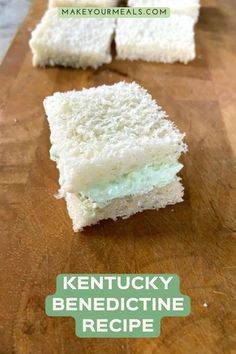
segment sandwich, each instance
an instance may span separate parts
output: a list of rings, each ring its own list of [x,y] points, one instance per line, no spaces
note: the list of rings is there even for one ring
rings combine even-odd
[[[199,14],[200,10],[200,0],[128,0],[128,6],[133,7],[166,7],[170,8],[170,13],[173,14],[186,15],[192,17],[195,23],[198,21]]]
[[[120,0],[49,0],[49,7],[58,7],[62,6],[67,7],[73,6],[71,7],[87,7],[85,6],[92,7],[114,7],[118,5],[119,1]]]
[[[29,43],[33,54],[33,66],[50,66],[59,65],[67,67],[68,66],[76,68],[83,68],[91,67],[96,69],[102,64],[111,62],[112,58],[110,50],[115,27],[115,19],[109,18],[82,18],[63,18],[59,16],[57,7],[47,10],[42,19],[33,32]]]
[[[194,59],[196,55],[195,48],[194,20],[191,16],[173,14],[168,18],[143,18],[139,19],[135,18],[130,18],[118,19],[116,27],[115,42],[116,42],[117,58],[123,60],[127,59],[132,60],[140,60],[167,63],[181,62],[185,64]]]
[[[135,83],[120,82],[111,86],[103,85],[99,87],[61,93],[55,93],[44,100],[44,106],[49,124],[51,145],[50,154],[51,159],[56,162],[60,177],[59,184],[58,198],[65,198],[69,214],[72,220],[74,232],[81,231],[84,227],[95,224],[104,219],[126,218],[143,210],[163,208],[168,205],[178,203],[183,200],[183,187],[177,174],[184,166],[178,161],[182,153],[187,152],[187,145],[183,142],[184,136],[168,118],[167,114],[157,104],[146,90]]]

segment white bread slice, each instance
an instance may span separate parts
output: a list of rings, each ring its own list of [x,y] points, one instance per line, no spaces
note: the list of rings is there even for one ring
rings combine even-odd
[[[118,176],[122,175],[146,165],[177,160],[187,148],[183,141],[184,136],[167,117],[166,113],[159,107],[148,92],[136,83],[120,82],[111,86],[105,85],[80,91],[71,91],[63,93],[56,93],[44,100],[44,105],[51,131],[51,158],[56,161],[60,174],[60,196],[65,196],[67,192],[78,193],[103,180],[113,180]]]
[[[108,219],[117,220],[118,217],[127,218],[132,215],[145,210],[149,210],[153,209],[157,210],[171,204],[175,204],[183,201],[183,187],[180,181],[180,178],[176,177],[174,181],[168,185],[162,188],[154,188],[151,192],[141,195],[128,197],[114,200],[108,205],[101,209],[98,208],[88,199],[83,198],[79,195],[68,193],[66,197],[68,212],[73,223],[73,229],[75,232],[82,231],[84,227],[96,224],[101,220]]]
[[[106,18],[94,19],[96,18],[66,18],[58,17],[58,8],[53,8],[46,11],[41,21],[33,32],[29,43],[33,54],[33,65],[36,66],[56,65],[69,66],[77,68],[82,68],[91,67],[96,68],[104,63],[109,63],[112,59],[110,52],[110,48],[113,37],[115,25],[115,20]]]
[[[136,60],[141,59],[146,61],[150,61],[168,63],[181,62],[185,64],[194,59],[196,55],[195,51],[194,28],[194,21],[191,17],[183,15],[173,15],[168,18],[159,18],[155,19],[147,18],[138,19],[134,18],[119,19],[116,28],[116,34],[115,39],[118,59],[125,59]]]
[[[171,11],[171,14],[187,15],[193,18],[195,23],[197,22],[199,16],[200,8],[200,0],[128,0],[128,6],[133,7],[169,7]]]
[[[58,7],[62,6],[67,7],[67,6],[78,7],[87,7],[85,6],[92,7],[114,7],[118,5],[119,1],[120,0],[49,0],[49,7]]]

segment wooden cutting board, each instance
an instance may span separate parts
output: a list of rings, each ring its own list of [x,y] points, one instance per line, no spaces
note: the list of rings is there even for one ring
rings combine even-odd
[[[236,1],[204,1],[196,33],[197,49],[197,60],[187,65],[178,64],[172,65],[114,60],[110,65],[105,65],[97,70],[76,70],[59,68],[37,69],[32,67],[28,41],[31,30],[39,20],[46,7],[46,1],[34,1],[32,9],[18,33],[1,67],[0,76],[0,181],[1,185],[0,196],[1,301],[0,306],[0,353],[95,354],[162,354],[177,353],[183,354],[234,353],[235,313],[235,250],[234,238],[236,229],[235,216],[236,187],[235,168],[236,140],[236,76],[235,23]],[[183,159],[185,167],[182,176],[186,190],[184,203],[155,212],[148,211],[125,220],[104,222],[79,234],[74,234],[63,200],[56,200],[53,196],[58,189],[56,165],[49,159],[49,131],[42,104],[44,97],[54,92],[113,83],[120,81],[135,81],[144,86],[166,110],[181,130],[186,132],[189,152]],[[50,318],[45,315],[44,302],[46,296],[55,291],[55,279],[58,273],[177,273],[181,279],[181,290],[192,298],[191,316],[184,318],[167,318],[162,321],[161,337],[153,339],[80,339],[75,336],[74,320],[67,318]]]

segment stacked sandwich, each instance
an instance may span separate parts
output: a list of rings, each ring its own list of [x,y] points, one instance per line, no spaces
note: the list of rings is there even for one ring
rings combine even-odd
[[[110,218],[115,220],[119,217],[125,218],[131,215],[146,209],[157,209],[162,208],[169,204],[174,204],[182,201],[183,189],[177,174],[182,169],[182,164],[178,162],[179,157],[187,148],[183,141],[184,136],[167,117],[166,113],[161,109],[147,92],[136,83],[129,84],[122,82],[111,86],[104,85],[100,87],[62,93],[57,93],[45,99],[44,104],[51,132],[50,138],[52,146],[50,151],[51,159],[55,161],[60,174],[59,182],[60,186],[58,196],[66,199],[69,214],[73,222],[74,231],[82,230],[86,226],[95,224],[101,220]]]
[[[194,26],[198,19],[200,6],[200,0],[129,0],[128,5],[132,7],[170,7],[170,18],[158,19],[151,18],[139,19],[135,18],[127,19],[119,19],[116,28],[116,38],[117,58],[122,59],[136,60],[141,59],[147,61],[154,61],[168,63],[172,63],[178,61],[186,63],[194,59],[196,55],[195,50]]]

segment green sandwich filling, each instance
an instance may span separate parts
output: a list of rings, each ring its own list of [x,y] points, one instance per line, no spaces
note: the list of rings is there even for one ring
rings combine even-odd
[[[93,202],[101,206],[109,202],[114,199],[119,198],[123,198],[127,196],[134,195],[139,195],[150,192],[154,188],[160,188],[165,186],[172,182],[178,172],[182,169],[183,165],[177,161],[167,164],[157,165],[159,164],[151,165],[147,165],[142,168],[128,173],[118,177],[112,181],[106,181],[100,182],[85,190],[81,192],[82,195],[88,198]]]
[[[154,188],[161,188],[171,183],[177,174],[183,167],[183,165],[177,161],[173,161],[165,164],[160,164],[146,165],[143,167],[117,177],[113,180],[99,182],[88,188],[80,192],[81,195],[89,199],[99,207],[104,206],[112,200],[118,198],[122,198],[133,195],[141,195],[149,192]],[[57,160],[58,156],[53,145],[50,151],[50,153],[52,160]],[[60,176],[59,184],[63,186],[64,180],[63,176]]]

